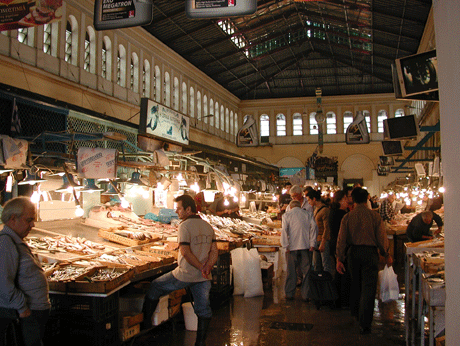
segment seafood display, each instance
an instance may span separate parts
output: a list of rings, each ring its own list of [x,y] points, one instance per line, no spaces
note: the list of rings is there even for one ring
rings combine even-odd
[[[106,249],[104,245],[96,243],[81,237],[63,236],[65,235],[53,237],[47,236],[41,238],[35,237],[27,237],[25,240],[33,252],[43,254],[51,254],[60,252],[64,253],[69,252],[79,253],[88,255],[91,254],[96,254]]]
[[[95,273],[90,276],[85,276],[84,279],[90,282],[97,281],[110,281],[115,279],[123,275],[124,274],[128,271],[127,269],[111,268],[100,268],[95,271]]]
[[[48,281],[63,281],[63,282],[67,281],[74,280],[79,277],[88,272],[88,267],[83,267],[72,265],[67,265],[54,270],[54,272],[49,276],[48,277]]]

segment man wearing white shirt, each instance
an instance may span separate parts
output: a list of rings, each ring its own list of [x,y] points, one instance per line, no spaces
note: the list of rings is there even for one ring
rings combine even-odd
[[[289,192],[291,196],[292,200],[296,200],[300,202],[300,208],[313,212],[313,207],[308,203],[307,198],[303,196],[302,188],[298,185],[293,185],[290,190]],[[287,211],[291,210],[289,204],[286,209],[286,211]]]
[[[318,229],[312,213],[301,208],[301,203],[297,200],[292,200],[289,205],[289,210],[283,215],[282,222],[281,245],[286,251],[287,275],[285,286],[286,299],[290,300],[294,299],[297,277],[296,268],[299,267],[303,276],[301,287],[301,293],[302,299],[306,300],[308,291],[308,275],[311,265],[312,252],[315,246]]]

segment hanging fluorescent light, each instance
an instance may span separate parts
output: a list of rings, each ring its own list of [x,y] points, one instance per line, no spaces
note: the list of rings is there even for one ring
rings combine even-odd
[[[6,173],[14,171],[13,169],[7,169],[1,166],[0,167],[0,174]]]

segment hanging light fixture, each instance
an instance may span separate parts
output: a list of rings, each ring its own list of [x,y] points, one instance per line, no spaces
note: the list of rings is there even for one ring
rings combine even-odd
[[[132,173],[132,177],[126,182],[129,184],[144,186],[148,186],[141,180],[141,174],[138,172],[136,171]]]
[[[54,191],[64,193],[62,192],[67,192],[71,193],[73,189],[80,189],[84,187],[79,185],[74,181],[72,174],[65,174],[62,176],[63,180],[63,185]]]
[[[85,179],[83,189],[80,191],[85,192],[92,192],[103,191],[103,189],[99,187],[95,184],[95,179]]]
[[[38,170],[37,173],[31,173],[31,171],[30,170],[26,170],[26,176],[22,181],[18,182],[18,185],[23,185],[27,184],[32,185],[43,182],[47,181],[39,176],[39,174]]]
[[[6,173],[14,171],[13,169],[8,169],[1,166],[0,167],[0,174]]]
[[[121,194],[118,189],[115,182],[112,183],[110,180],[108,186],[107,190],[100,194],[106,196],[121,195]]]

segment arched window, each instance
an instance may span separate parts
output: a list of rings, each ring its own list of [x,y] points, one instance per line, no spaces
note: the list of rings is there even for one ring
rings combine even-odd
[[[126,87],[126,61],[127,63],[126,51],[123,45],[119,45],[118,47],[117,58],[117,67],[116,72],[117,70],[117,77],[116,75],[117,80],[117,84],[122,87]]]
[[[134,93],[138,93],[139,89],[139,61],[138,56],[134,51],[131,56],[130,67],[130,88]]]
[[[209,117],[209,122],[210,126],[214,126],[215,121],[214,119],[216,116],[214,109],[214,102],[212,98],[211,97],[209,104],[209,114],[213,114],[213,116]]]
[[[226,133],[230,133],[231,132],[230,129],[230,119],[229,110],[227,107],[225,110],[225,129],[223,129]],[[222,109],[223,111],[223,106]]]
[[[349,126],[353,121],[353,113],[350,111],[345,111],[343,115],[344,132],[345,134]]]
[[[64,57],[65,61],[77,67],[78,57],[78,22],[74,16],[70,15],[66,25],[65,40],[65,52]]]
[[[201,119],[202,115],[203,115],[202,110],[202,105],[201,92],[199,91],[197,91],[197,119]]]
[[[200,119],[204,120],[205,123],[208,123],[208,117],[205,116],[209,115],[208,106],[207,94],[206,96],[205,94],[203,97],[203,116],[200,116]]]
[[[377,119],[378,125],[378,133],[383,133],[384,131],[384,124],[383,126],[384,120],[388,118],[387,116],[387,112],[384,110],[380,110],[378,113]]]
[[[403,109],[397,109],[395,113],[395,116],[393,117],[401,117],[405,115],[405,113]]]
[[[151,74],[150,63],[147,59],[145,59],[143,64],[142,81],[142,96],[145,97],[150,97],[150,83],[151,79],[150,78]]]
[[[230,111],[230,115],[229,122],[230,126],[229,128],[231,137],[232,136],[235,134],[234,127],[235,123],[234,125],[234,115],[233,111]]]
[[[54,57],[57,57],[58,40],[59,30],[59,23],[55,22],[56,23],[52,23],[44,24],[43,27],[44,31],[43,38],[43,52],[50,55]]]
[[[182,84],[182,111],[180,111],[184,114],[187,114],[187,85],[184,81]]]
[[[264,114],[260,116],[260,136],[263,137],[267,137],[267,139],[270,135],[270,123],[269,116],[265,114]],[[268,143],[268,140],[267,141]]]
[[[112,64],[112,47],[110,38],[107,36],[103,36],[102,49],[101,55],[102,61],[102,67],[101,76],[107,80],[111,81]]]
[[[173,90],[173,104],[172,108],[176,110],[179,110],[179,93],[180,95],[179,79],[176,77],[174,77]]]
[[[162,82],[161,73],[160,69],[158,65],[155,66],[154,79],[154,84],[153,82],[154,88],[154,100],[157,102],[161,102],[161,84]]]
[[[170,76],[168,72],[165,72],[164,76],[163,91],[164,96],[163,97],[163,103],[168,107],[170,107],[170,97],[171,89]]]
[[[17,40],[21,43],[25,44],[31,47],[34,47],[35,39],[34,40],[35,34],[35,30],[34,26],[29,28],[18,28],[17,31]],[[8,34],[8,31],[2,31],[2,34]]]
[[[235,133],[234,131],[235,135],[237,133],[239,129],[238,126],[239,126],[238,121],[238,115],[236,112],[234,115],[234,129]],[[236,136],[235,139],[236,141]]]
[[[299,136],[303,135],[303,126],[302,115],[299,113],[294,113],[292,123],[293,121],[293,135],[295,136]]]
[[[314,135],[319,133],[318,128],[318,124],[317,124],[315,116],[316,116],[316,112],[311,112],[309,116],[310,130],[310,135]]]
[[[96,37],[95,30],[90,26],[88,26],[86,32],[84,46],[84,70],[95,75],[96,71]]]
[[[217,102],[215,102],[215,112],[214,110],[215,125],[216,129],[219,129],[220,123],[220,114],[219,103]]]
[[[366,110],[365,111],[364,109],[363,114],[365,118],[368,130],[368,133],[371,133],[371,119],[370,112]]]
[[[277,136],[286,136],[286,119],[284,115],[280,113],[276,117],[276,122]]]
[[[191,117],[195,117],[195,92],[193,87],[190,87],[190,105],[189,114]]]
[[[226,117],[224,107],[222,104],[220,107],[220,116],[221,118],[220,123],[220,127],[222,131],[225,131],[225,127]]]
[[[336,115],[335,113],[331,111],[326,114],[326,133],[329,134],[336,134],[337,132],[337,124]]]

